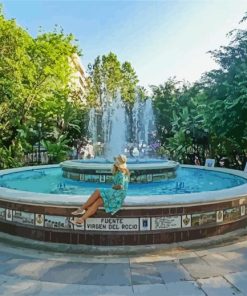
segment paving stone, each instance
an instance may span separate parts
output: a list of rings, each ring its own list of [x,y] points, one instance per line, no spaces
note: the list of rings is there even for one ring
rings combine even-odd
[[[129,264],[96,264],[82,263],[68,262],[70,263],[61,264],[49,269],[41,278],[42,281],[54,282],[58,283],[77,284],[83,284],[114,285],[130,285],[131,283],[130,275]]]
[[[49,268],[53,267],[56,265],[58,265],[62,263],[53,260],[53,261],[40,260],[20,259],[11,259],[0,263],[0,274],[4,274],[14,276],[20,276],[24,277],[28,279],[39,279],[43,276],[42,275],[46,273]]]
[[[7,275],[1,274],[0,275],[0,285],[1,285],[7,282],[9,278],[10,277],[5,276]]]
[[[151,284],[147,285],[146,284],[142,285],[133,285],[133,289],[134,293],[135,296],[167,296],[168,294],[168,290],[166,285],[164,284]]]
[[[13,256],[11,254],[3,252],[4,251],[0,251],[0,262],[1,262],[11,259]]]
[[[131,285],[131,276],[129,264],[118,264],[114,263],[116,264],[102,264],[103,266],[103,272],[99,273],[95,277],[95,273],[93,268],[92,271],[89,275],[89,276],[85,278],[85,283],[89,284],[104,285],[121,285],[119,286],[127,285]]]
[[[177,282],[167,283],[166,286],[168,291],[167,295],[168,295],[175,296],[173,295],[180,296],[205,296],[205,293],[203,292],[195,281],[181,281]]]
[[[216,266],[211,265],[202,259],[200,258],[189,258],[187,259],[181,259],[180,262],[183,266],[189,273],[192,277],[196,279],[201,278],[207,278],[211,276],[219,276],[225,273],[224,269],[221,268]]]
[[[205,296],[205,293],[200,289],[196,283],[197,282],[189,281],[180,281],[180,282],[164,284],[139,285],[134,285],[133,287],[134,291],[134,295],[139,296],[175,296],[173,295],[180,296]]]
[[[197,281],[201,286],[202,290],[205,291],[206,294],[212,296],[231,296],[236,295],[241,296],[245,295],[241,293],[236,287],[232,285],[222,277],[210,277],[212,278],[204,279],[200,279]]]
[[[40,292],[41,287],[41,283],[39,281],[35,281],[21,278],[13,276],[14,277],[1,275],[1,280],[4,280],[4,283],[0,285],[0,295],[3,296],[16,296],[14,295],[23,296],[31,296],[35,295]]]
[[[29,279],[33,279],[36,280],[40,279],[51,269],[59,266],[63,264],[64,263],[48,260],[50,261],[42,260],[20,260],[14,269],[13,267],[7,274],[11,275],[15,275],[25,277]]]
[[[157,262],[159,263],[154,263],[162,278],[165,283],[172,282],[176,282],[182,280],[180,281],[187,280],[192,280],[192,279],[189,273],[184,268],[182,265],[176,262]]]
[[[245,295],[247,295],[247,271],[243,272],[239,272],[225,275],[224,278],[228,281]]]
[[[217,253],[213,254],[210,254],[202,257],[202,259],[208,263],[210,265],[214,267],[212,268],[217,268],[218,270],[222,270],[222,274],[225,274],[235,272],[242,270],[242,269],[239,263],[241,263],[237,257],[238,256],[233,256],[232,258],[228,258],[227,255],[228,254],[222,254]]]
[[[233,266],[233,271],[244,271],[246,270],[247,262],[247,249],[242,249],[244,248],[236,250],[230,252],[226,252],[222,253],[222,257],[223,255],[227,260],[227,262]]]
[[[132,287],[128,286],[110,286],[88,285],[80,285],[74,284],[68,285],[49,283],[42,283],[41,291],[37,294],[34,296],[46,296],[50,295],[55,296],[69,296],[67,295],[74,296],[84,295],[91,296],[134,296],[133,292]]]
[[[57,283],[76,284],[80,284],[87,283],[86,279],[90,278],[90,275],[96,277],[104,273],[104,264],[94,264],[84,263],[66,262],[53,267],[48,270],[40,279],[42,281],[52,282]]]
[[[5,284],[0,286],[0,295],[3,296],[46,296],[50,295],[55,296],[69,296],[67,295],[75,296],[79,295],[102,296],[134,296],[133,292],[132,287],[128,286],[111,286],[89,285],[67,284],[57,283],[43,282],[31,280],[23,280],[22,278],[6,276],[2,276],[4,277]]]
[[[164,283],[160,273],[155,265],[151,263],[148,263],[144,264],[132,264],[130,265],[131,275],[132,284],[134,285],[141,284],[151,284]]]
[[[15,269],[18,265],[23,264],[23,262],[27,262],[23,259],[9,259],[11,260],[4,261],[2,262],[1,260],[0,265],[0,274],[8,274],[10,271]]]

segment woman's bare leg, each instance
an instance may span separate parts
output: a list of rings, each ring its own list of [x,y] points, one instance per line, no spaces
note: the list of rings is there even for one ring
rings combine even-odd
[[[100,192],[97,188],[93,193],[88,199],[85,204],[83,204],[81,208],[86,210],[87,209],[93,204],[97,201],[98,198],[102,198],[100,196]]]
[[[99,197],[88,209],[85,214],[81,217],[75,220],[77,224],[78,223],[80,224],[88,218],[95,214],[97,211],[99,207],[103,205],[103,201],[101,197]]]
[[[93,193],[88,199],[85,204],[84,204],[71,213],[73,215],[78,215],[83,214],[83,210],[85,210],[92,204],[100,197],[100,192],[97,188]]]

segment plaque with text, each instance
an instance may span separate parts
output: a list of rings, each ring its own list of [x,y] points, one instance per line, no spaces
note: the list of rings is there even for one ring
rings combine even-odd
[[[120,232],[127,231],[138,231],[139,229],[139,219],[137,218],[90,218],[86,220],[85,225],[85,229],[88,231],[122,231]]]
[[[177,228],[181,228],[181,216],[172,216],[168,217],[158,217],[152,218],[152,230],[169,229]]]

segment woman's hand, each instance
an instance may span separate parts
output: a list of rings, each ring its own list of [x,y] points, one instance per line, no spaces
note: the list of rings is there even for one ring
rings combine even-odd
[[[123,189],[123,186],[121,185],[114,185],[113,184],[112,189],[119,190]]]

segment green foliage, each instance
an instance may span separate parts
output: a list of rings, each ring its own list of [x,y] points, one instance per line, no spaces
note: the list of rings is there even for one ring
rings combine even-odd
[[[156,121],[158,132],[162,145],[168,149],[173,157],[182,161],[186,161],[188,155],[195,153],[201,156],[202,160],[210,156],[228,156],[229,158],[236,159],[238,155],[247,153],[247,72],[247,30],[234,30],[228,34],[232,39],[229,45],[222,47],[218,50],[210,52],[219,65],[219,69],[205,73],[200,81],[191,86],[177,82],[175,79],[170,79],[162,85],[153,87],[153,92],[154,108],[156,115]],[[242,20],[242,22],[246,21],[246,15]]]
[[[121,73],[122,73],[121,90],[121,94],[123,101],[127,103],[128,104],[133,105],[136,99],[137,91],[137,86],[138,82],[139,82],[136,74],[134,70],[129,62],[126,62],[122,64]]]
[[[84,128],[79,122],[82,112],[85,116],[85,106],[79,104],[75,93],[71,88],[71,76],[74,71],[70,64],[71,58],[75,53],[79,53],[78,49],[74,42],[74,38],[72,34],[67,35],[61,30],[56,29],[52,32],[46,33],[40,33],[36,38],[32,38],[29,33],[17,25],[15,20],[6,20],[1,11],[0,19],[0,120],[1,146],[4,152],[1,153],[0,158],[1,167],[12,166],[16,166],[15,162],[6,160],[12,158],[23,158],[14,154],[14,149],[17,140],[20,145],[19,152],[23,155],[24,151],[29,151],[33,145],[37,142],[40,135],[37,125],[38,121],[42,123],[41,138],[47,137],[51,142],[56,140],[59,136],[66,135],[72,143],[73,136],[82,136]],[[8,153],[8,157],[4,157],[4,153]]]
[[[0,168],[5,169],[9,168],[10,167],[18,167],[22,165],[23,163],[22,159],[21,146],[18,147],[18,145],[13,145],[8,148],[4,147],[0,147]]]
[[[123,101],[127,104],[133,105],[136,98],[136,94],[138,79],[136,74],[133,68],[129,62],[123,62],[122,66],[116,55],[111,52],[108,55],[98,56],[95,60],[94,64],[88,66],[88,70],[89,74],[88,83],[89,87],[88,88],[87,100],[91,103],[92,106],[101,106],[103,102],[103,96],[109,98],[109,100],[114,99],[119,91],[122,97]]]
[[[50,163],[58,163],[67,159],[67,156],[70,148],[69,148],[68,144],[69,142],[65,135],[62,135],[57,138],[56,142],[52,142],[47,140],[42,141],[42,144],[46,149],[48,153]]]

